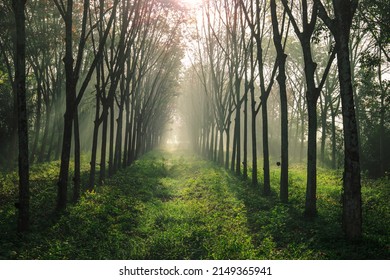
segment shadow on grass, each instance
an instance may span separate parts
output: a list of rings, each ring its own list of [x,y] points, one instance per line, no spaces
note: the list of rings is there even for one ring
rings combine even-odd
[[[356,243],[350,243],[345,240],[341,226],[341,216],[340,191],[336,186],[318,191],[318,214],[316,218],[308,220],[303,217],[304,195],[304,186],[290,182],[290,200],[288,204],[280,203],[276,190],[273,187],[271,196],[263,197],[261,187],[255,188],[248,181],[244,181],[239,185],[230,183],[230,189],[245,204],[248,223],[255,246],[260,249],[260,253],[265,257],[271,259],[390,259],[389,246],[386,242],[388,238],[388,228],[378,212],[372,212],[370,216],[364,216],[367,220],[376,221],[369,228],[366,220],[365,224],[363,241]],[[382,235],[372,233],[382,231]]]
[[[303,180],[296,176],[290,176],[290,204],[279,204],[276,188],[272,190],[272,196],[263,197],[260,187],[256,188],[215,164],[202,160],[198,157],[178,154],[173,161],[171,154],[159,150],[146,155],[129,168],[123,169],[93,192],[84,194],[77,204],[70,205],[62,216],[53,216],[56,193],[55,180],[49,177],[33,186],[34,193],[33,216],[34,221],[32,231],[22,238],[16,234],[14,209],[11,202],[1,206],[0,221],[2,228],[0,235],[0,258],[9,259],[389,259],[388,222],[382,221],[386,217],[388,192],[378,194],[377,187],[365,196],[365,233],[363,241],[357,244],[350,244],[344,241],[340,223],[341,218],[340,191],[337,187],[320,187],[318,194],[318,217],[311,221],[303,220],[304,191]],[[8,200],[12,201],[14,197],[9,195]]]

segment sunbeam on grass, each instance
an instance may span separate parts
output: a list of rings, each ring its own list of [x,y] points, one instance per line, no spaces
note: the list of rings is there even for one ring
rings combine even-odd
[[[363,190],[364,196],[365,232],[363,241],[358,244],[350,244],[344,241],[340,224],[340,184],[339,173],[320,169],[318,199],[319,217],[312,221],[305,221],[302,216],[305,184],[303,168],[292,167],[290,173],[290,204],[280,204],[277,197],[279,172],[275,169],[272,173],[272,185],[274,196],[262,197],[260,188],[253,188],[250,184],[221,167],[192,154],[181,151],[156,150],[144,156],[129,168],[123,169],[93,192],[86,192],[77,204],[70,205],[60,217],[50,218],[50,211],[40,219],[36,214],[33,230],[23,238],[16,235],[13,225],[12,188],[3,188],[2,197],[4,201],[0,213],[2,226],[6,230],[1,233],[0,257],[4,259],[389,259],[389,227],[389,194],[385,179],[365,182]],[[35,175],[37,180],[47,178],[32,189],[34,209],[41,209],[43,204],[53,205],[55,181],[50,176],[56,172],[56,164],[39,167],[40,173]],[[12,183],[12,177],[1,177],[4,185]]]

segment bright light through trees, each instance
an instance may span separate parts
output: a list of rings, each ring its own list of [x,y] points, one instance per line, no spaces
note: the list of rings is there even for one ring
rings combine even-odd
[[[199,6],[203,1],[204,0],[178,0],[182,3],[188,7],[190,7],[190,8]]]

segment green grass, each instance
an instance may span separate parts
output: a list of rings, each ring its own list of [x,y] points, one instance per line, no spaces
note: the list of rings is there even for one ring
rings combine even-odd
[[[305,169],[301,166],[292,166],[289,174],[290,190],[290,203],[285,205],[278,202],[279,169],[271,170],[272,197],[262,197],[260,187],[256,188],[220,167],[191,154],[158,150],[147,154],[128,168],[122,170],[91,193],[85,193],[77,204],[71,204],[60,217],[53,214],[56,193],[55,180],[58,170],[58,162],[36,166],[32,169],[32,214],[33,224],[31,232],[21,237],[15,230],[15,209],[13,205],[17,195],[15,184],[17,178],[15,174],[3,174],[0,178],[0,227],[0,258],[7,259],[389,259],[390,203],[389,180],[363,180],[364,221],[364,237],[362,242],[353,245],[344,241],[340,223],[341,217],[340,195],[341,191],[341,176],[340,172],[323,169],[318,169],[318,217],[310,222],[302,217],[305,191]],[[87,176],[88,164],[83,164],[83,175]]]

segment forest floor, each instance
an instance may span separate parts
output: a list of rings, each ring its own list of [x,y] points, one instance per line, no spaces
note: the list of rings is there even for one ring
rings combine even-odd
[[[390,207],[388,202],[390,198],[389,179],[363,181],[364,238],[360,243],[350,244],[344,241],[340,223],[341,215],[340,195],[341,191],[340,172],[318,169],[318,218],[309,221],[302,218],[305,189],[305,169],[301,166],[292,166],[290,172],[290,202],[286,205],[278,202],[277,189],[280,171],[275,167],[271,172],[273,192],[269,197],[261,196],[261,188],[252,188],[249,182],[220,167],[193,154],[180,151],[157,150],[147,154],[130,167],[120,171],[93,192],[85,192],[78,203],[70,205],[60,216],[53,214],[56,192],[55,179],[58,169],[58,162],[32,167],[32,228],[28,234],[21,236],[15,232],[15,208],[12,203],[16,201],[15,174],[3,174],[0,178],[0,259],[390,259]],[[88,169],[85,164],[85,178]]]

